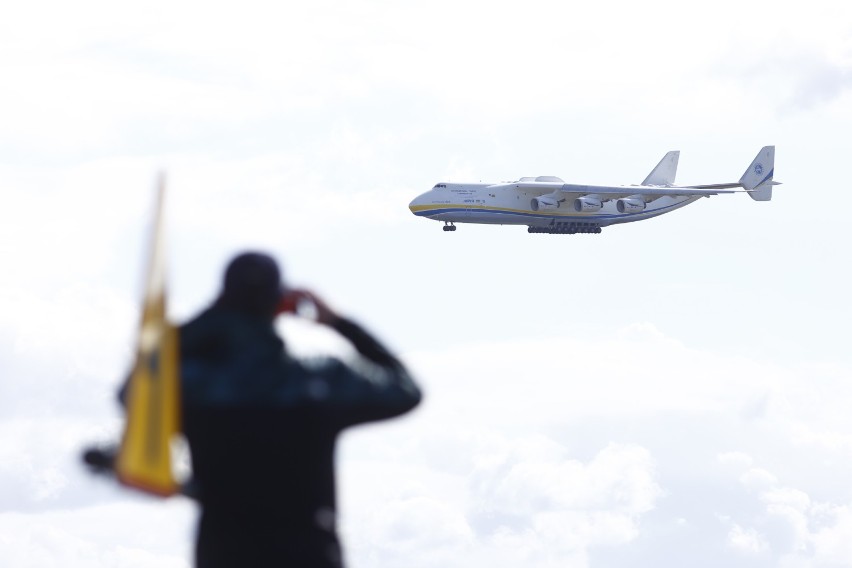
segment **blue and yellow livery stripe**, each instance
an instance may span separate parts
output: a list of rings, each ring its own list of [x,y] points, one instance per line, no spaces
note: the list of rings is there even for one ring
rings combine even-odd
[[[661,213],[681,207],[686,204],[685,200],[666,206],[634,213],[581,213],[569,211],[561,212],[552,210],[540,212],[482,205],[434,204],[409,206],[410,210],[417,216],[430,217],[450,213],[484,213],[500,215],[509,215],[527,217],[534,219],[564,218],[587,219],[591,220],[600,219],[626,218],[644,215]]]

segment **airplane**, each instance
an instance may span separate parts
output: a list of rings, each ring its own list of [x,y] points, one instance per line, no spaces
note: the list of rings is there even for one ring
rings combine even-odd
[[[444,222],[443,231],[456,231],[456,223],[527,225],[529,233],[572,234],[599,234],[605,226],[644,220],[676,210],[704,197],[727,193],[745,192],[755,201],[769,201],[772,196],[772,187],[781,183],[773,181],[775,146],[765,146],[758,153],[738,182],[730,183],[678,186],[674,184],[680,151],[669,151],[640,185],[606,186],[568,184],[556,176],[523,177],[516,181],[496,183],[438,183],[429,191],[418,196],[408,206],[414,215]]]

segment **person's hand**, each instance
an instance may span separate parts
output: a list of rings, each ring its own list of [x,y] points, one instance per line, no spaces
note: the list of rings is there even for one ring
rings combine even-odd
[[[279,313],[290,313],[297,314],[301,311],[300,304],[309,303],[315,312],[315,319],[317,323],[329,325],[335,322],[340,317],[324,301],[311,291],[300,289],[293,289],[287,291],[283,296],[279,308]]]

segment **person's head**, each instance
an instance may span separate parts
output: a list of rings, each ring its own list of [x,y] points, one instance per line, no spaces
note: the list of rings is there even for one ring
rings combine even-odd
[[[222,290],[217,301],[217,305],[252,315],[273,318],[284,290],[281,274],[278,265],[274,259],[268,255],[257,252],[247,252],[238,255],[230,261],[225,271]]]

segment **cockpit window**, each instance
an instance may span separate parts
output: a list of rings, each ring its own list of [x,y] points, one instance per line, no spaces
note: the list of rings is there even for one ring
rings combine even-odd
[[[436,184],[433,189],[442,188],[446,188],[446,184],[438,183],[440,184]]]

